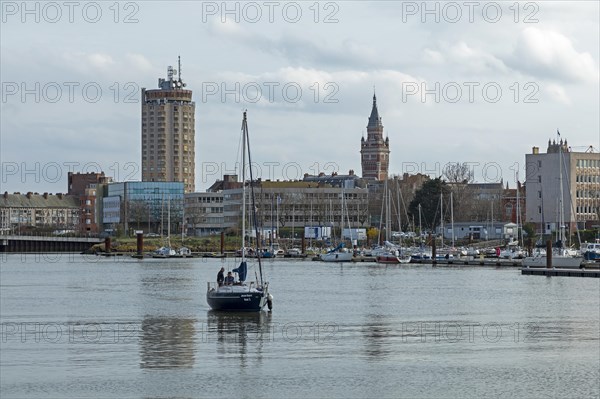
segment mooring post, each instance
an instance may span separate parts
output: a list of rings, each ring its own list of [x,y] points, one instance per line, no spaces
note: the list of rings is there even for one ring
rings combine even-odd
[[[220,250],[222,256],[224,253],[224,249],[225,235],[224,231],[221,231],[220,240]]]
[[[105,237],[104,248],[106,253],[111,252],[111,238],[109,237]]]
[[[546,267],[548,268],[552,268],[552,245],[551,240],[547,240],[546,243]]]
[[[437,264],[436,255],[436,240],[434,235],[433,238],[431,234],[430,233],[430,237],[432,245],[432,264],[435,265]]]
[[[136,238],[137,236],[137,254],[138,256],[142,256],[143,252],[143,246],[144,248],[143,241],[143,232],[139,232],[141,233],[137,233]]]

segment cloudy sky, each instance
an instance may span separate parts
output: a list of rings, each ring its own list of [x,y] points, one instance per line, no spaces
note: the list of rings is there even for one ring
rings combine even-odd
[[[67,171],[102,171],[120,181],[141,179],[140,88],[156,88],[158,77],[165,77],[168,64],[177,68],[177,55],[182,57],[182,75],[196,102],[196,189],[203,192],[217,177],[234,171],[242,110],[248,109],[253,156],[263,178],[301,178],[303,173],[356,171],[360,175],[360,139],[365,133],[375,88],[380,113],[391,148],[390,172],[438,174],[448,162],[471,162],[477,182],[515,181],[515,170],[520,170],[523,180],[525,154],[556,136],[557,128],[576,152],[600,146],[599,105],[599,3],[595,1],[569,2],[428,2],[426,8],[422,2],[181,2],[166,1],[45,3],[3,1],[1,31],[1,133],[2,191],[65,192]]]

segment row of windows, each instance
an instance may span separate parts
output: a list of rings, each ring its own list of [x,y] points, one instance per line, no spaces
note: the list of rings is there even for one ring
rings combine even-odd
[[[576,198],[600,198],[600,191],[592,190],[576,190]]]
[[[584,167],[600,168],[600,160],[588,159],[578,159],[576,162],[576,166],[579,167]]]
[[[600,183],[600,175],[576,175],[576,182],[587,183]]]
[[[598,209],[597,207],[593,206],[577,206],[576,209],[576,213],[587,214],[593,214],[597,213]]]
[[[223,202],[223,198],[221,197],[198,197],[197,200],[198,203],[221,203]]]

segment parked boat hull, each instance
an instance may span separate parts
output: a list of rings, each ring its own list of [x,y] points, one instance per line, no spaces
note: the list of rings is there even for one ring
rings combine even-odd
[[[348,252],[331,252],[333,253],[322,254],[320,257],[321,260],[327,262],[347,262],[352,261],[353,255],[352,253]]]
[[[556,268],[572,268],[579,269],[581,265],[583,259],[579,257],[552,256],[552,266]],[[546,256],[537,256],[533,257],[528,257],[524,258],[522,263],[523,267],[542,267],[540,268],[546,267],[547,260]]]

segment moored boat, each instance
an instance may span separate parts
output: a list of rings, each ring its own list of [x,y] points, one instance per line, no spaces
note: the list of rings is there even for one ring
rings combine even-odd
[[[581,253],[583,256],[585,260],[594,261],[600,261],[600,242],[592,243],[586,243],[588,242],[581,244]]]
[[[320,260],[327,262],[345,262],[352,261],[353,253],[344,248],[344,244],[340,243],[337,247],[331,250],[324,254],[320,254]]]

